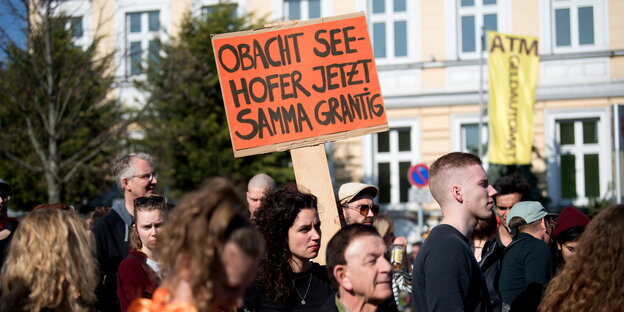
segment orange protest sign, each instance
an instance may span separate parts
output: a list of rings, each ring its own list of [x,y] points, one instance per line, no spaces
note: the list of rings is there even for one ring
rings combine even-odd
[[[306,146],[369,133],[388,130],[387,121],[365,17],[363,13],[347,15],[282,25],[258,30],[214,35],[212,40],[234,152],[236,157]]]

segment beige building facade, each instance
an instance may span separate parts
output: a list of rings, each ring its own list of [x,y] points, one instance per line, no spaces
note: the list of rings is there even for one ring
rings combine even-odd
[[[480,29],[538,37],[540,41],[540,67],[534,118],[535,126],[532,171],[538,176],[554,210],[569,204],[587,206],[598,199],[617,201],[615,138],[623,131],[614,127],[614,107],[624,103],[624,0],[259,0],[232,0],[237,6],[237,14],[253,13],[275,21],[294,19],[303,20],[362,11],[366,12],[389,123],[391,131],[329,144],[328,148],[335,185],[350,181],[361,181],[378,185],[381,190],[379,200],[385,210],[397,218],[399,234],[407,234],[411,243],[420,239],[419,221],[428,228],[438,223],[441,212],[429,197],[413,190],[406,177],[408,168],[419,163],[429,164],[441,155],[453,151],[477,151],[478,144],[488,147],[487,128],[478,136],[480,71],[484,72],[482,100],[487,103],[487,66],[480,66]],[[118,77],[118,96],[129,105],[140,105],[143,95],[132,87],[132,79],[141,79],[141,69],[133,66],[158,49],[153,39],[172,40],[185,13],[201,14],[220,1],[214,0],[96,0],[88,1],[73,0],[62,2],[69,14],[81,19],[84,31],[78,40],[88,40],[96,34],[102,36],[104,49],[117,49],[115,70]],[[415,195],[425,203],[419,218],[419,205],[413,201]],[[487,64],[487,52],[482,63]],[[483,158],[487,164],[487,151]]]

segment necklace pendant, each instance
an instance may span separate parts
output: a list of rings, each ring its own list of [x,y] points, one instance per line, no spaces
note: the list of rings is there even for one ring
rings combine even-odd
[[[302,299],[301,302],[302,305],[305,305],[306,303],[304,299]]]

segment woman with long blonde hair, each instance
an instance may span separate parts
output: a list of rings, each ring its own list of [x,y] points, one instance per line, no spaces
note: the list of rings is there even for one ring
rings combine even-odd
[[[624,205],[617,205],[601,210],[588,225],[578,241],[575,255],[564,265],[562,269],[549,283],[538,311],[546,312],[591,311],[596,312],[620,310],[624,305],[624,246]]]
[[[97,282],[97,267],[93,249],[82,220],[74,212],[57,209],[42,209],[31,212],[21,221],[10,246],[6,261],[2,269],[2,294],[0,298],[0,311],[88,311],[97,299],[94,292]]]
[[[162,284],[153,295],[152,299],[137,299],[131,303],[128,311],[219,311],[229,311],[242,305],[242,296],[245,289],[254,277],[259,259],[264,251],[264,243],[261,236],[242,214],[244,207],[244,201],[231,182],[222,178],[215,178],[210,180],[199,190],[186,195],[177,203],[161,233],[156,251],[156,255],[162,266],[168,270],[167,275]]]

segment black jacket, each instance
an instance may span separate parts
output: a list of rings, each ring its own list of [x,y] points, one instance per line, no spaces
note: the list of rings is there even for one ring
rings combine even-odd
[[[117,284],[116,279],[117,270],[121,261],[127,257],[130,246],[130,228],[132,224],[132,218],[125,208],[124,202],[114,204],[111,211],[98,220],[94,227],[93,232],[96,244],[96,249],[97,257],[100,267],[101,282],[96,291],[98,302],[96,305],[97,311],[119,311],[119,306],[116,289]]]
[[[479,264],[483,274],[488,290],[493,309],[495,311],[501,311],[501,302],[500,294],[498,290],[498,283],[505,247],[497,236],[485,243],[482,251],[481,260]]]

